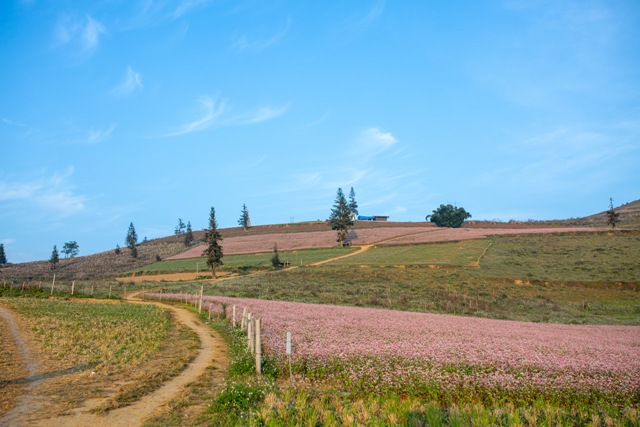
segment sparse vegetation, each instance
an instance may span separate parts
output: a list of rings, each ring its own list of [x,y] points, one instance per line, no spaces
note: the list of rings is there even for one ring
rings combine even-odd
[[[619,218],[620,214],[614,210],[613,204],[613,200],[614,199],[610,198],[610,205],[609,209],[606,213],[607,219],[607,224],[611,226],[612,229],[615,229],[617,224],[620,220]]]

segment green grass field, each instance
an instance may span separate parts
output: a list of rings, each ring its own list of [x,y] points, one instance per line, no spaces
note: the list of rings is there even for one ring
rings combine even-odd
[[[292,265],[306,265],[311,263],[346,254],[355,250],[351,248],[316,249],[296,251],[289,251],[279,252],[280,262],[288,262]],[[188,259],[160,261],[133,271],[141,273],[193,272],[207,270],[206,259],[204,257]],[[230,255],[223,258],[224,265],[219,270],[243,270],[264,269],[272,267],[271,260],[273,252],[242,255]]]
[[[480,276],[559,282],[640,282],[640,233],[626,232],[624,233],[595,233],[572,235],[543,235],[499,236],[491,237],[494,243],[481,262]]]
[[[391,246],[376,246],[363,253],[331,262],[327,265],[343,266],[364,265],[374,267],[378,266],[411,265],[440,265],[463,266],[470,265],[478,260],[490,243],[486,240],[468,240],[459,242],[413,245]]]

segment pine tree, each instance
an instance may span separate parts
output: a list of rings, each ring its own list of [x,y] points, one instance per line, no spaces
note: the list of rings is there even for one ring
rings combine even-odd
[[[614,199],[610,198],[610,207],[608,211],[606,212],[607,220],[607,224],[611,226],[613,230],[614,228],[615,230],[616,224],[620,221],[619,219],[620,213],[615,212],[613,205],[613,200]]]
[[[4,248],[4,244],[2,243],[0,243],[0,266],[6,265],[8,261],[7,260]]]
[[[137,258],[137,251],[136,246],[138,238],[133,223],[131,222],[129,227],[128,230],[126,238],[126,244],[129,248],[131,252],[131,256],[134,258]]]
[[[59,261],[59,255],[56,244],[54,245],[51,256],[49,260],[49,261],[51,265],[51,269],[54,270],[56,267]]]
[[[274,244],[273,253],[271,260],[272,265],[275,269],[279,269],[282,268],[282,264],[280,260],[279,255],[278,249],[277,244]]]
[[[183,222],[181,218],[179,218],[179,220],[178,224],[175,229],[175,235],[178,235],[184,233],[185,228],[185,224]]]
[[[243,209],[242,207],[241,215],[237,223],[245,229],[243,230],[247,230],[251,225],[249,214],[249,212],[246,206],[246,204],[243,204]]]
[[[333,230],[338,230],[338,242],[343,246],[348,244],[348,229],[354,225],[354,222],[351,211],[341,188],[338,188],[336,199],[329,218],[329,223]]]
[[[119,255],[121,252],[119,245],[120,244],[117,244],[115,249],[114,251],[116,255]]]
[[[355,192],[353,187],[351,187],[349,195],[349,201],[348,206],[354,219],[355,218],[359,215],[358,208],[358,204],[356,200],[355,199]]]
[[[222,239],[222,237],[217,228],[218,226],[215,216],[215,208],[211,206],[209,222],[209,228],[205,230],[204,241],[207,246],[202,255],[207,258],[207,264],[212,270],[212,274],[214,278],[217,278],[216,272],[216,268],[223,264],[222,260],[223,256],[222,248],[219,243]]]
[[[184,245],[187,247],[191,245],[193,243],[194,239],[191,226],[190,221],[188,221],[186,229],[186,231],[184,239]]]

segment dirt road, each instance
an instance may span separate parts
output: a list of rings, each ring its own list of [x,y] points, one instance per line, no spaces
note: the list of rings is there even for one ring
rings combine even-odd
[[[197,380],[211,365],[216,373],[213,385],[220,385],[224,380],[228,361],[226,347],[222,338],[207,325],[203,324],[194,313],[181,308],[153,302],[172,312],[175,320],[196,332],[201,342],[201,347],[197,356],[179,375],[163,384],[160,388],[144,397],[132,405],[112,410],[102,415],[91,413],[91,409],[100,406],[101,402],[84,402],[83,406],[71,410],[69,415],[47,418],[39,417],[37,403],[41,398],[37,390],[46,379],[30,381],[28,386],[17,399],[13,408],[0,419],[0,426],[60,426],[75,427],[140,426],[147,419],[161,412],[164,406],[180,394],[188,384]],[[0,314],[12,330],[12,334],[22,354],[23,363],[27,366],[29,376],[32,378],[37,375],[38,368],[16,327],[10,327],[15,322],[10,311],[0,309]],[[138,300],[135,295],[130,295],[128,299],[133,303],[152,304]]]

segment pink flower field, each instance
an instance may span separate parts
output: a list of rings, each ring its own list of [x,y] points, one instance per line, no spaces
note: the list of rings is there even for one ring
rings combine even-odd
[[[216,305],[227,304],[227,316],[231,317],[231,306],[236,305],[239,317],[244,307],[262,319],[264,353],[282,364],[286,363],[285,336],[287,331],[292,333],[292,362],[299,379],[339,383],[357,391],[391,391],[411,393],[444,392],[450,394],[476,392],[480,395],[508,394],[533,399],[541,395],[564,400],[607,396],[612,399],[638,403],[640,394],[640,327],[624,326],[592,326],[531,323],[363,308],[207,296],[205,300]]]

